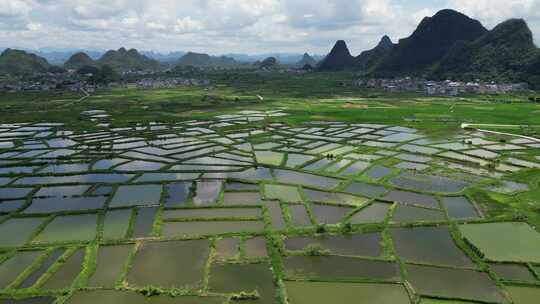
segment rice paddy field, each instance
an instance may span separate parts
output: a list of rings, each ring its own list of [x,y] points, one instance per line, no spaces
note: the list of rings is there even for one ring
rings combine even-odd
[[[311,304],[343,303],[420,304],[489,303],[534,304],[540,296],[540,147],[537,141],[516,136],[493,135],[482,131],[450,129],[444,137],[401,120],[390,123],[345,119],[301,119],[295,108],[266,105],[267,109],[218,111],[172,121],[117,122],[114,110],[91,110],[76,114],[81,124],[73,128],[74,121],[5,122],[0,124],[0,303],[35,304],[121,303],[194,304],[270,303]]]

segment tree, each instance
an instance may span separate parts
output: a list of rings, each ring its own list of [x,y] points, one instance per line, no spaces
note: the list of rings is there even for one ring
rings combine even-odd
[[[67,72],[67,70],[61,67],[57,66],[50,66],[49,68],[48,66],[47,72],[55,74],[61,74]]]
[[[103,65],[101,69],[95,74],[91,77],[91,81],[97,84],[107,84],[113,82],[114,82],[120,79],[120,77],[112,67],[108,65]]]
[[[100,69],[94,66],[90,66],[86,65],[88,66],[84,66],[77,70],[76,73],[80,75],[87,75],[89,74],[94,75],[98,74],[99,70]]]

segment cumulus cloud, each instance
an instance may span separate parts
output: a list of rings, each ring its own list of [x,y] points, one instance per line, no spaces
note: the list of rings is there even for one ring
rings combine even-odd
[[[0,5],[0,30],[18,30],[22,29],[26,27],[25,21],[32,9],[32,1],[28,0],[8,0],[7,2]]]
[[[5,3],[3,3],[0,7],[0,16],[1,18],[10,17],[17,17],[25,15],[31,10],[31,4],[33,4],[29,1],[21,0],[9,0]]]
[[[198,0],[0,0],[0,44],[7,47],[51,47],[105,49],[123,46],[162,51],[189,50],[217,53],[238,52],[260,53],[267,52],[309,52],[326,53],[337,39],[346,39],[354,53],[373,47],[383,35],[387,34],[394,40],[408,36],[424,16],[431,15],[440,9],[448,7],[460,10],[481,21],[489,28],[510,17],[523,17],[528,21],[536,35],[540,35],[540,0],[447,0],[443,5],[428,4],[424,1],[414,0]]]
[[[480,19],[487,26],[493,27],[498,23],[505,19],[527,17],[527,19],[534,21],[540,17],[540,1],[536,0],[477,0],[473,1],[461,0],[450,0],[448,4],[451,7],[459,10],[471,16],[472,17]]]
[[[388,0],[327,0],[317,1],[316,5],[310,0],[298,0],[296,1],[283,1],[282,9],[289,18],[291,26],[299,28],[312,28],[321,30],[334,29],[346,29],[352,26],[364,24],[381,23],[388,22],[389,19],[395,16],[395,13],[400,7]]]
[[[459,10],[468,15],[481,21],[487,28],[492,28],[502,21],[512,18],[522,18],[526,20],[533,33],[536,42],[540,41],[540,0],[477,0],[473,1],[461,0],[448,0],[448,6],[457,10]]]
[[[80,1],[75,1],[71,2],[73,6],[72,10],[78,18],[85,19],[98,19],[112,17],[122,14],[125,9],[129,7],[129,1],[123,0],[84,0]]]
[[[188,33],[193,32],[200,31],[204,29],[204,25],[202,21],[192,19],[190,16],[187,16],[176,20],[176,24],[174,26],[174,31],[178,33]]]

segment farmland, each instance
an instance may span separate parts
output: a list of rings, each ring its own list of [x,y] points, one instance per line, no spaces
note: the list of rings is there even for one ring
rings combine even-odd
[[[540,143],[518,135],[536,136],[540,122],[538,105],[527,102],[527,96],[465,96],[457,98],[430,98],[417,94],[392,94],[341,86],[351,75],[232,75],[207,74],[216,85],[211,88],[188,88],[152,90],[102,89],[81,102],[75,93],[5,93],[0,100],[0,303],[294,303],[442,303],[536,303],[540,290],[540,187]],[[462,123],[515,125],[494,129],[517,135],[501,135],[461,128]]]

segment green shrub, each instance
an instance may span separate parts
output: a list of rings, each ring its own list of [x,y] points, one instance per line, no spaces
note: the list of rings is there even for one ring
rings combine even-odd
[[[239,293],[234,294],[231,296],[231,300],[236,301],[245,301],[258,300],[260,299],[260,295],[256,289],[255,291],[251,292],[245,292],[243,291]]]
[[[163,292],[164,291],[160,288],[152,286],[148,286],[139,291],[141,292],[140,293],[146,297],[150,297],[157,296],[161,295]]]
[[[321,256],[328,255],[329,253],[329,251],[325,249],[319,244],[309,244],[305,249],[305,253],[309,256]]]
[[[349,222],[346,223],[346,224],[342,226],[342,232],[347,233],[351,232],[353,231],[353,227],[351,223]]]
[[[317,226],[316,233],[321,234],[325,233],[327,230],[325,225],[323,224],[321,224]]]

